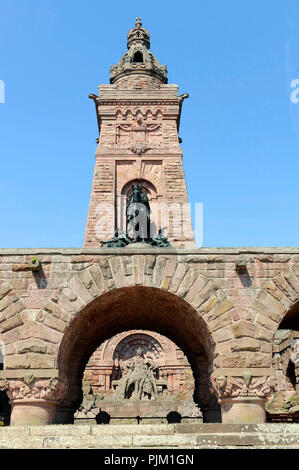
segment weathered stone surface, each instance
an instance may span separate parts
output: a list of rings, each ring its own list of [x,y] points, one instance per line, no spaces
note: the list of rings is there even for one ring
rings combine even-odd
[[[45,353],[46,353],[47,349],[47,344],[45,341],[38,339],[29,339],[15,343],[15,350],[16,354],[23,354],[28,352]]]
[[[261,341],[256,340],[252,338],[244,337],[242,337],[232,341],[230,345],[231,347],[232,352],[239,351],[259,351],[261,347]]]
[[[19,315],[15,315],[15,316],[7,320],[1,324],[1,333],[4,333],[17,327],[23,324],[23,321],[21,316]]]
[[[24,354],[16,354],[9,356],[7,356],[6,361],[6,368],[9,369],[40,369],[38,368],[44,369],[48,369],[55,368],[56,364],[56,357],[51,355],[45,354],[39,354],[31,352]]]
[[[232,324],[231,328],[232,328],[233,333],[236,338],[245,336],[252,337],[255,335],[256,326],[253,324],[249,322],[242,320],[241,320]]]

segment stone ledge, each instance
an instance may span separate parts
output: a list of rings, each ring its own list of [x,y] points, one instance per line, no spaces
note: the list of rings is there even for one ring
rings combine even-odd
[[[208,424],[179,424],[157,425],[85,425],[63,425],[0,427],[0,449],[6,448],[33,449],[98,448],[144,448],[148,449],[157,448],[214,448],[218,449],[229,448],[262,448],[266,449],[273,448],[299,448],[299,424],[281,423],[238,425],[227,425],[219,423],[212,423]]]
[[[230,254],[258,254],[262,253],[273,254],[299,254],[299,247],[240,247],[236,248],[230,247],[226,247],[178,248],[155,248],[151,247],[147,248],[109,248],[102,248],[97,248],[0,248],[0,255],[37,255],[41,254],[58,255],[89,255],[93,254],[100,255],[123,254],[127,255],[136,253],[165,254],[172,254],[185,255],[189,254],[194,255],[217,254],[229,255]]]
[[[21,378],[25,375],[28,374],[33,375],[38,378],[54,378],[59,376],[59,370],[57,369],[35,369],[31,368],[29,369],[4,369],[0,371],[0,378],[15,379]]]

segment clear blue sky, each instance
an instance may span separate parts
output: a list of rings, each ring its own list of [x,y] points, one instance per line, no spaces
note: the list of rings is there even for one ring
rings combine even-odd
[[[297,0],[248,0],[180,1],[168,0],[161,2],[80,0],[0,0],[0,78],[5,84],[5,103],[0,104],[0,148],[1,164],[0,187],[0,247],[80,247],[83,243],[95,158],[97,124],[93,102],[87,98],[89,93],[97,93],[97,85],[109,82],[109,66],[117,62],[126,50],[126,33],[134,26],[136,17],[141,16],[144,26],[151,32],[151,49],[161,64],[167,64],[169,83],[178,83],[181,93],[189,92],[190,98],[184,102],[180,133],[183,143],[185,173],[190,201],[204,203],[204,246],[299,246],[299,105],[291,102],[291,81],[299,77],[299,4]]]

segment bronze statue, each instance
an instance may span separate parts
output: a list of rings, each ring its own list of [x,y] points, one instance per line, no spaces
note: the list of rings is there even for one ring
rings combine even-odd
[[[148,198],[141,185],[139,184],[134,184],[126,206],[126,232],[121,232],[117,227],[115,230],[114,237],[109,240],[100,242],[102,247],[113,248],[125,247],[130,244],[143,242],[148,244],[153,247],[169,247],[171,246],[168,238],[162,235],[163,230],[161,228],[156,237],[150,237],[150,230],[151,225],[150,214],[150,207]]]

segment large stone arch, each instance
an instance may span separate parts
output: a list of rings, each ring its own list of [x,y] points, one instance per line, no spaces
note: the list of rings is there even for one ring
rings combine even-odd
[[[209,280],[187,264],[178,262],[166,256],[133,255],[131,256],[108,256],[98,264],[94,264],[80,271],[64,284],[45,306],[45,318],[48,324],[51,317],[54,322],[58,320],[63,336],[59,346],[58,359],[59,373],[68,377],[69,385],[68,401],[70,406],[77,406],[81,396],[80,382],[85,365],[93,352],[104,340],[121,331],[134,328],[154,330],[170,338],[184,351],[193,367],[203,356],[212,370],[217,351],[214,346],[226,339],[225,332],[233,306],[222,291]],[[225,317],[224,325],[219,319]],[[173,316],[168,314],[173,311]]]
[[[271,280],[267,280],[255,299],[252,304],[249,313],[253,321],[254,326],[263,340],[272,345],[274,336],[284,318],[295,306],[299,301],[299,268],[298,264],[294,264],[281,272]],[[268,349],[272,354],[272,347]]]
[[[108,256],[98,264],[93,264],[75,274],[58,289],[44,305],[44,318],[43,323],[63,333],[77,316],[92,302],[103,295],[118,289],[139,286],[156,288],[162,291],[168,292],[183,300],[196,310],[207,331],[209,337],[215,345],[221,340],[226,340],[225,329],[232,320],[234,307],[223,291],[210,280],[186,263],[181,263],[167,256],[141,255],[134,255],[130,256]]]

